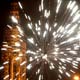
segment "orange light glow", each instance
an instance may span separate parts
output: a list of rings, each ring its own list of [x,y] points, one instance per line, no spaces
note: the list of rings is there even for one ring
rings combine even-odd
[[[73,80],[80,80],[79,76],[77,75],[76,74],[73,78]]]

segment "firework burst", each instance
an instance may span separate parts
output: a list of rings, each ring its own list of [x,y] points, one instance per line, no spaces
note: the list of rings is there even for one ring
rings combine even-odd
[[[80,60],[80,25],[80,9],[77,3],[77,1],[73,0],[65,0],[67,1],[61,0],[54,0],[55,4],[56,7],[53,6],[53,9],[55,10],[50,9],[50,5],[49,4],[49,9],[45,8],[45,0],[41,0],[41,2],[39,6],[39,11],[41,15],[39,20],[35,23],[32,22],[30,16],[29,16],[24,13],[25,18],[28,20],[27,26],[32,33],[32,36],[28,36],[27,34],[27,38],[28,50],[26,51],[26,55],[27,53],[29,59],[28,60],[27,71],[28,69],[28,76],[27,80],[54,80],[52,79],[59,80],[64,80],[64,76],[65,78],[65,80],[67,80],[71,79],[72,75],[76,73],[76,71],[78,71],[80,67],[79,68]],[[21,9],[22,11],[23,9],[23,8],[20,2],[19,1],[19,5]],[[51,78],[51,76],[54,76],[54,78]],[[50,4],[50,1],[49,2]]]

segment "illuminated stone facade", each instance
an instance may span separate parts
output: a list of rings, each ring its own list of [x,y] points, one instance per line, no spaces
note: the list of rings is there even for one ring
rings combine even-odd
[[[1,76],[0,80],[26,80],[26,60],[27,62],[26,57],[26,53],[25,55],[26,49],[26,42],[24,40],[24,33],[22,36],[21,34],[19,30],[20,30],[18,25],[17,24],[15,25],[10,25],[12,26],[8,25],[7,26],[6,28],[5,28],[2,46],[1,49],[1,61],[2,65],[0,65],[0,76]],[[19,17],[18,4],[16,3],[12,3],[11,2],[12,8],[10,12],[10,14],[16,16],[16,17],[19,21]]]

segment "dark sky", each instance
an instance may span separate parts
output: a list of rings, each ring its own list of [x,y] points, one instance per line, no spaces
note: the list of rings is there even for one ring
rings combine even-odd
[[[9,5],[10,1],[8,0],[1,0],[0,3],[0,26],[3,25],[5,25],[6,24],[9,12]]]
[[[3,37],[2,39],[3,36],[4,31],[3,33],[4,30],[4,26],[5,27],[7,22],[9,11],[9,4],[8,0],[1,0],[0,3],[0,44],[1,44]]]
[[[0,45],[3,40],[4,30],[9,19],[9,15],[10,3],[12,1],[8,0],[1,0],[0,3]]]

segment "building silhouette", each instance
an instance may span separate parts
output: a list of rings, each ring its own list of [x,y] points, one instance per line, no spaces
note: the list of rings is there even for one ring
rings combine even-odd
[[[15,24],[13,23],[9,25],[6,26],[8,27],[5,27],[4,31],[3,40],[1,48],[1,52],[0,67],[0,80],[26,80],[26,61],[27,63],[26,57],[26,53],[25,55],[26,49],[26,42],[24,40],[24,33],[22,34],[20,33],[20,29],[21,29],[19,24]],[[15,16],[15,17],[19,22],[19,7],[17,2],[12,2],[11,5],[10,16]]]

